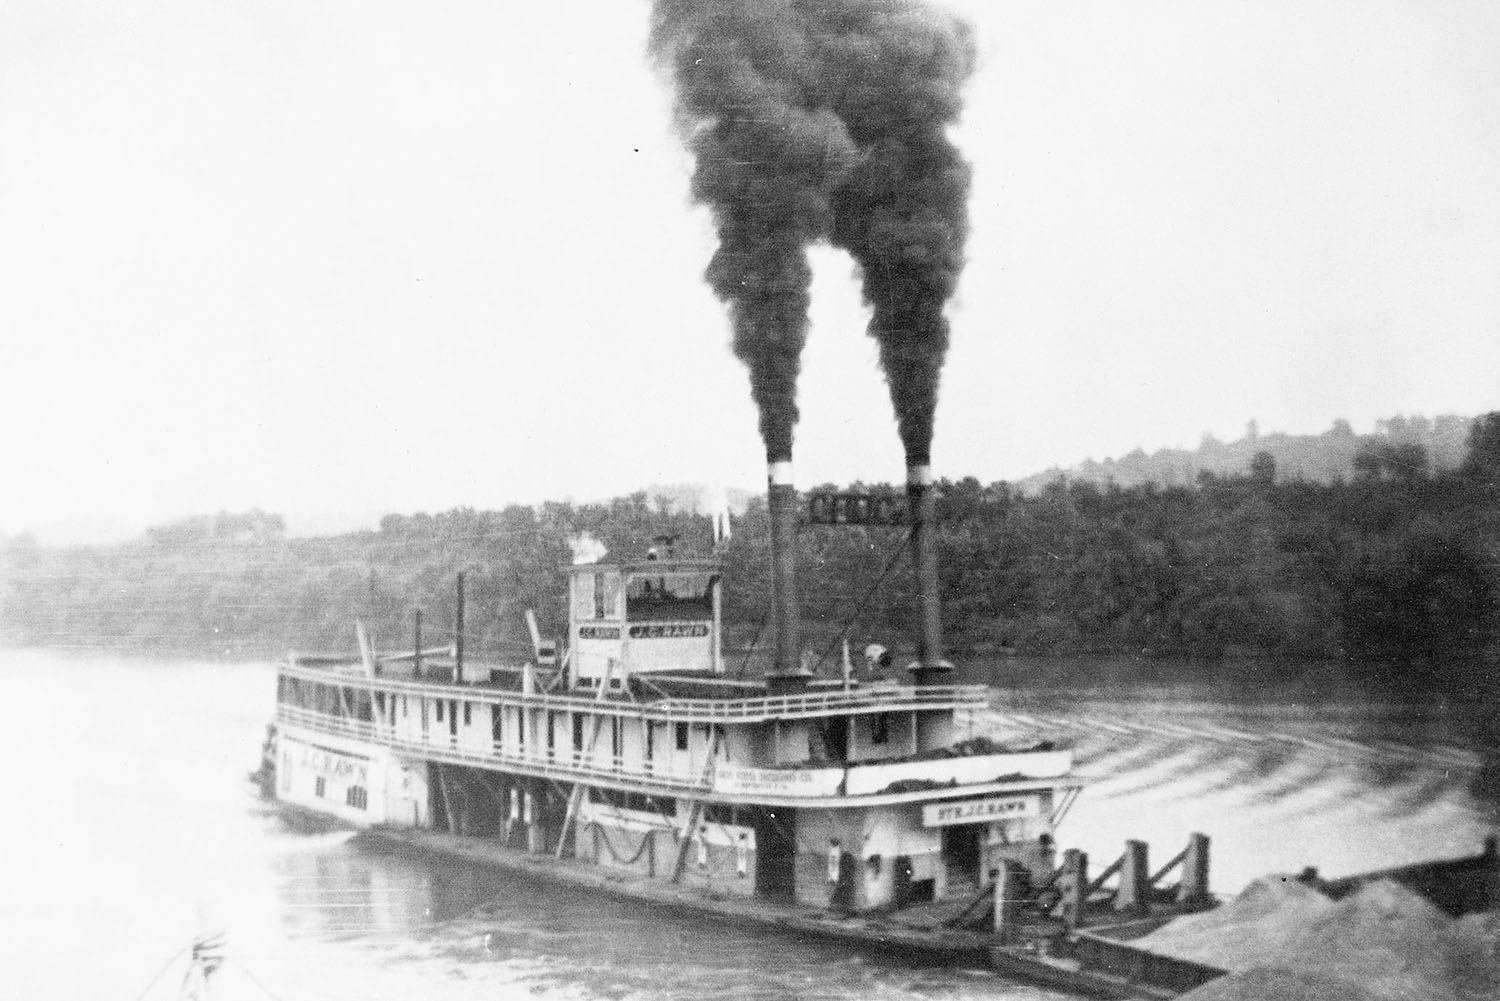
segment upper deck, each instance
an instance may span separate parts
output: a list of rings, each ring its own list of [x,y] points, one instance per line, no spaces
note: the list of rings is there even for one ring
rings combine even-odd
[[[586,693],[561,688],[561,672],[539,672],[534,667],[489,669],[483,682],[370,674],[359,664],[300,663],[294,656],[279,672],[277,720],[296,730],[386,747],[412,757],[653,794],[699,794],[724,802],[817,804],[843,806],[925,800],[981,791],[1070,785],[1071,752],[1050,747],[953,751],[955,713],[989,704],[982,686],[917,686],[889,683],[816,683],[799,692],[771,694],[755,683],[660,675]],[[678,692],[707,686],[711,697],[691,697]],[[429,667],[454,671],[449,660]]]
[[[308,664],[293,654],[279,672],[282,677],[330,685],[353,686],[365,691],[440,699],[460,698],[475,703],[691,723],[753,723],[859,714],[913,711],[951,711],[988,705],[988,691],[980,685],[909,685],[885,681],[815,682],[798,692],[770,694],[763,683],[690,675],[655,674],[649,678],[638,677],[602,692],[566,689],[560,672],[524,667],[487,667],[484,680],[454,682],[452,660],[427,661],[428,669],[439,677],[405,678],[383,674],[369,675],[358,662],[327,665]]]

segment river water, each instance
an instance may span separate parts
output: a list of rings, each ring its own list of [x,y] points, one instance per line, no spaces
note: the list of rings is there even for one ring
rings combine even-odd
[[[7,805],[0,835],[0,996],[30,999],[135,999],[166,968],[147,998],[175,997],[184,967],[174,956],[205,925],[227,931],[230,961],[218,977],[216,997],[293,1001],[505,999],[978,999],[1050,1001],[1061,996],[979,972],[907,966],[845,946],[707,920],[460,864],[369,848],[345,834],[291,830],[254,797],[245,781],[274,702],[270,665],[169,662],[37,651],[0,651],[0,673],[12,695],[0,739],[0,785]],[[1195,829],[1214,836],[1214,889],[1229,893],[1260,872],[1318,864],[1329,874],[1475,851],[1494,816],[1466,792],[1479,752],[1446,714],[1427,707],[1352,704],[1232,703],[1185,690],[1040,695],[996,690],[993,707],[964,722],[970,730],[1009,739],[1062,739],[1074,744],[1093,783],[1066,820],[1060,842],[1089,850],[1097,868],[1118,855],[1123,837],[1144,837],[1162,862]]]

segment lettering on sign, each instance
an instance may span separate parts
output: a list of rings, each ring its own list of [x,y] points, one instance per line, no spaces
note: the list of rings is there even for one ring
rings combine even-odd
[[[820,797],[837,795],[844,776],[844,770],[840,768],[825,769],[760,769],[720,765],[714,776],[714,788],[716,792],[728,794],[773,794],[798,797]]]
[[[338,752],[312,745],[302,745],[300,764],[302,768],[337,781],[357,785],[368,785],[368,759],[349,756]]]
[[[629,636],[633,639],[681,638],[699,638],[708,636],[708,625],[703,623],[659,623],[630,626]]]
[[[621,637],[619,627],[602,626],[580,626],[579,631],[579,639],[606,640],[617,640]]]
[[[1004,796],[951,802],[924,804],[923,809],[923,826],[928,827],[944,826],[968,823],[985,822],[1038,816],[1040,812],[1040,796]]]

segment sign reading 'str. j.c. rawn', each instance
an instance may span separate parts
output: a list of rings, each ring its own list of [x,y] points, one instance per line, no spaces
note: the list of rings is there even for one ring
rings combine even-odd
[[[1002,796],[923,805],[923,825],[927,827],[943,826],[1038,816],[1040,812],[1040,798],[1036,796]]]
[[[709,635],[709,626],[703,623],[652,623],[629,626],[628,634],[630,639],[666,639],[701,638]],[[612,626],[580,626],[579,631],[579,638],[583,640],[620,640],[620,628]]]

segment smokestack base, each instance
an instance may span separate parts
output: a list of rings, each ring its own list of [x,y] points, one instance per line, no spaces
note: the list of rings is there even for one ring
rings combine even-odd
[[[955,666],[949,661],[942,659],[938,659],[930,663],[912,662],[906,669],[912,675],[913,683],[919,685],[937,684],[944,683],[949,675],[955,670]]]
[[[767,695],[773,696],[798,693],[807,689],[813,675],[804,669],[788,673],[768,672],[764,677]]]

